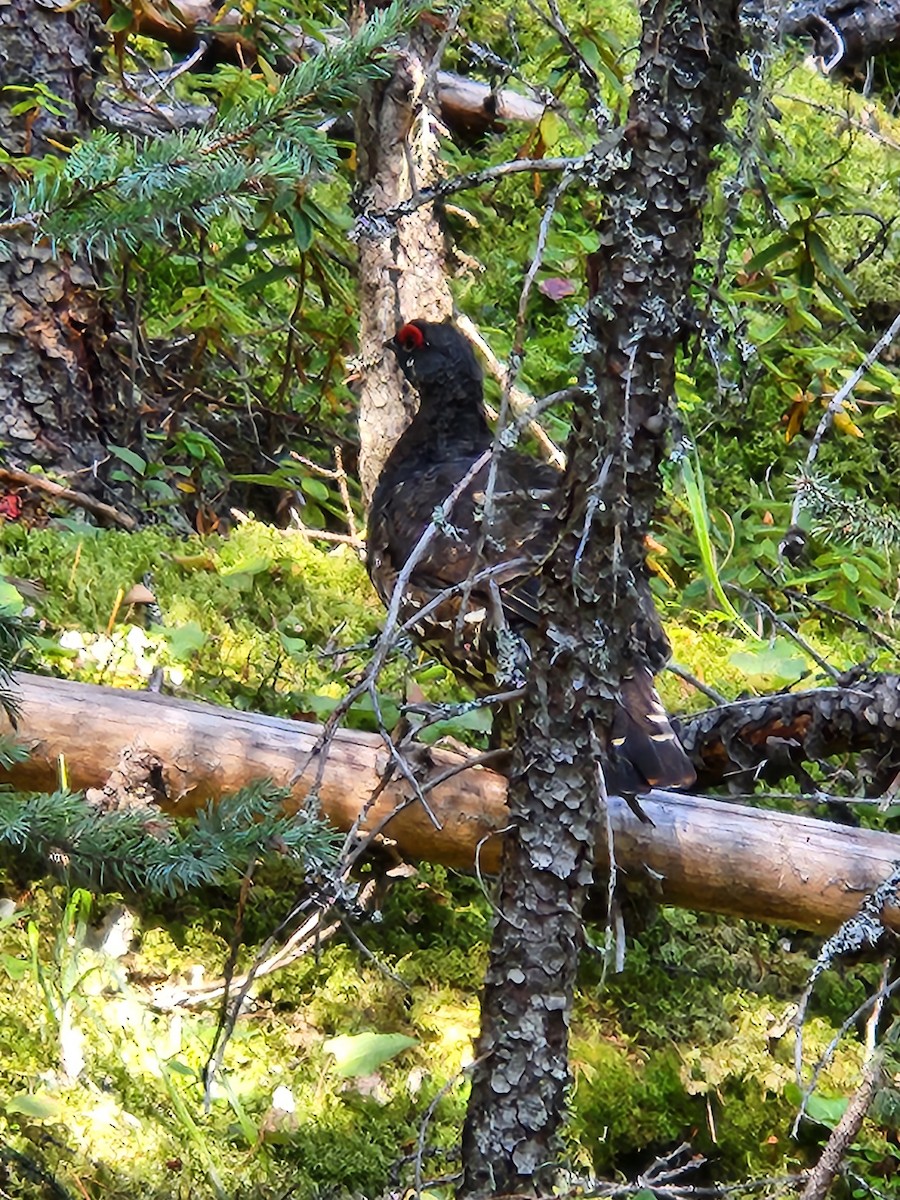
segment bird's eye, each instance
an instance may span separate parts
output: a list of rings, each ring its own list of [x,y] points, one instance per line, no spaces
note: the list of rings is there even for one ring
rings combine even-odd
[[[425,343],[424,335],[419,327],[411,323],[405,325],[397,332],[395,340],[398,345],[406,352],[412,352],[421,349]]]

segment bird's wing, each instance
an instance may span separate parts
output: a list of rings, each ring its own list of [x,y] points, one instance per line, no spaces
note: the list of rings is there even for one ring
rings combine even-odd
[[[504,455],[498,465],[486,523],[483,510],[488,499],[489,467],[481,468],[457,500],[445,520],[439,522],[426,547],[421,551],[414,568],[414,579],[422,586],[438,591],[465,583],[490,565],[492,575],[505,589],[513,589],[540,565],[555,517],[555,499],[559,473],[520,455]],[[406,563],[443,504],[472,464],[468,459],[435,464],[412,479],[396,483],[385,503],[374,505],[371,517],[370,566],[373,555],[383,552],[398,570]]]

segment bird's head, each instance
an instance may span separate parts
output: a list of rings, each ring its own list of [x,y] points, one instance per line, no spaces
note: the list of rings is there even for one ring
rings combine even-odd
[[[395,353],[400,367],[406,377],[418,390],[428,392],[437,385],[447,394],[475,392],[481,396],[482,373],[470,342],[459,330],[449,323],[442,324],[413,320],[403,325],[386,345]]]

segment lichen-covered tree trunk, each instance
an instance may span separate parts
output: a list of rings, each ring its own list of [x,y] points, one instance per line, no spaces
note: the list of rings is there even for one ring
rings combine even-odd
[[[368,502],[386,457],[412,416],[416,396],[383,346],[400,324],[414,317],[440,321],[451,315],[452,303],[445,272],[443,235],[430,204],[397,221],[389,237],[366,235],[364,219],[359,247],[360,357],[365,367],[359,409],[360,475],[364,497]],[[428,78],[429,53],[425,33],[415,32],[395,61],[390,80],[372,89],[361,105],[357,116],[358,204],[361,214],[377,215],[434,182],[439,155],[436,117],[429,105]]]
[[[711,155],[739,86],[737,1],[652,0],[644,6],[641,51],[627,123],[608,178],[585,331],[584,397],[570,441],[565,534],[542,576],[543,625],[523,708],[509,795],[511,829],[505,847],[469,1110],[463,1138],[463,1197],[546,1192],[554,1185],[568,1082],[568,1031],[582,930],[581,910],[593,872],[595,840],[602,817],[604,785],[595,754],[608,738],[616,694],[636,657],[657,667],[661,651],[648,636],[634,580],[642,567],[642,540],[658,493],[657,473],[668,423],[676,347],[690,323],[690,287]]]
[[[105,338],[109,327],[91,271],[86,266],[55,255],[49,244],[15,239],[0,257],[0,444],[4,457],[22,463],[41,463],[72,470],[90,465],[101,451],[101,434],[112,406],[111,383],[114,379]],[[91,16],[89,7],[45,6],[30,0],[10,0],[0,6],[0,78],[6,90],[0,92],[0,143],[10,154],[39,157],[62,150],[88,129],[88,107],[93,86]],[[5,181],[0,175],[0,200],[4,200],[12,168],[7,164]],[[25,104],[31,95],[36,107],[13,115],[12,109]],[[39,88],[47,89],[48,99],[42,99]]]

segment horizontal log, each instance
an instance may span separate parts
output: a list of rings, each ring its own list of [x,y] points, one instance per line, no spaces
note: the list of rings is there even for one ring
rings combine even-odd
[[[132,32],[160,41],[179,53],[193,53],[203,39],[216,45],[218,53],[235,62],[253,62],[256,49],[242,24],[242,13],[237,8],[224,9],[212,0],[181,0],[177,5],[135,3],[132,8]],[[452,130],[477,135],[498,124],[513,121],[536,124],[544,114],[545,108],[539,101],[508,88],[493,89],[489,84],[445,71],[437,71],[435,79],[435,89],[442,119]],[[321,52],[322,45],[304,34],[300,28],[287,26],[283,31],[281,51],[285,66],[295,65],[302,57]],[[283,65],[279,55],[275,66]],[[271,54],[271,47],[266,47],[264,53]]]
[[[629,880],[652,881],[660,900],[682,906],[828,932],[856,911],[861,899],[888,876],[900,854],[900,838],[890,834],[848,828],[813,818],[743,807],[708,798],[653,792],[640,801],[651,822],[641,823],[618,798],[610,802],[616,864]],[[10,770],[5,779],[21,790],[55,788],[61,755],[71,788],[101,788],[137,763],[170,812],[183,813],[261,777],[286,785],[300,772],[292,787],[293,802],[299,806],[307,796],[318,765],[319,726],[125,690],[19,674],[15,679],[23,701],[16,739],[31,750],[31,758]],[[367,811],[366,829],[388,822],[385,830],[404,858],[435,861],[462,870],[496,871],[506,817],[504,777],[478,766],[458,771],[429,791],[428,802],[441,827],[436,830],[420,803],[410,803],[410,784],[394,780]],[[378,735],[339,730],[328,752],[320,795],[324,815],[341,830],[349,830],[371,798],[388,758]],[[417,756],[422,779],[464,765],[464,755],[423,747]],[[900,930],[900,910],[890,909],[885,921]],[[598,864],[607,863],[607,848],[599,847]]]
[[[794,775],[804,778],[803,764],[865,751],[878,762],[876,782],[883,791],[900,771],[900,676],[893,674],[852,674],[834,686],[746,698],[703,710],[678,723],[679,740],[696,767],[700,788],[724,784],[736,789],[752,789],[754,781],[761,778],[770,783]]]

